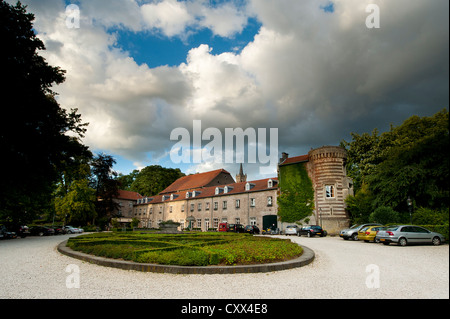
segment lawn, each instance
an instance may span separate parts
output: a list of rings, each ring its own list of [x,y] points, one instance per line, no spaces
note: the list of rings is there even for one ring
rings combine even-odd
[[[278,262],[299,257],[302,253],[302,248],[288,239],[282,239],[254,236],[248,234],[218,233],[159,234],[123,233],[96,233],[70,238],[67,245],[74,250],[98,256],[110,258],[128,260],[140,263],[151,263],[167,265],[196,266],[221,265],[243,265]]]

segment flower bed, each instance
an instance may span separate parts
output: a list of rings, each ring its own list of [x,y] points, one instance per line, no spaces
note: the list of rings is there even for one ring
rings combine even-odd
[[[287,239],[281,239],[253,236],[246,234],[222,233],[192,233],[172,235],[165,234],[115,233],[96,233],[70,238],[66,245],[74,250],[103,257],[128,260],[140,263],[152,263],[166,265],[195,266],[222,265],[245,265],[283,261],[299,257],[302,253],[301,247]]]

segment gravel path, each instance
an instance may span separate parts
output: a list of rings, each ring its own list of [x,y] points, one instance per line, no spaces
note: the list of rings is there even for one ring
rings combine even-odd
[[[449,246],[413,246],[403,247],[348,241],[335,237],[318,238],[290,237],[293,241],[313,249],[316,254],[316,260],[311,264],[301,268],[270,273],[226,275],[170,275],[127,271],[94,265],[61,255],[56,249],[57,244],[73,235],[62,235],[47,237],[31,237],[0,241],[0,298],[124,298],[223,299],[248,299],[357,298],[449,298]],[[74,274],[65,271],[68,265],[78,265],[80,284],[80,288],[67,288],[66,279]],[[368,288],[366,281],[376,277],[376,270],[379,270],[379,287]],[[368,264],[377,266],[367,269]],[[369,280],[369,284],[378,282]]]

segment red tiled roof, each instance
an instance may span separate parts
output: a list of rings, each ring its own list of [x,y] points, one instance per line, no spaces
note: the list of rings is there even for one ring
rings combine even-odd
[[[212,186],[201,188],[193,189],[189,191],[191,193],[195,191],[199,193],[194,197],[189,197],[188,200],[194,199],[198,199],[212,197],[217,197],[237,194],[241,193],[262,191],[267,190],[277,189],[278,178],[269,178],[260,180],[252,181],[248,182],[253,185],[249,192],[245,190],[245,186],[247,182],[233,183],[224,185],[216,186]],[[177,192],[174,192],[170,194],[163,194],[152,196],[152,200],[144,204],[151,204],[184,200],[187,200],[186,195],[187,191],[181,191]],[[225,186],[232,187],[227,193],[222,192],[217,195],[215,193],[216,187],[224,188]],[[272,188],[267,188],[269,179],[271,179],[276,182]],[[174,199],[170,201],[170,196],[172,194],[174,195]],[[163,196],[167,196],[167,197],[163,202]]]
[[[136,200],[143,197],[141,196],[143,195],[138,194],[140,193],[129,191],[123,190],[119,190],[119,193],[117,197],[119,199],[132,200]]]
[[[304,162],[309,161],[309,155],[303,155],[299,156],[287,158],[282,164],[281,162],[280,166],[290,164]]]
[[[159,194],[164,194],[171,193],[198,188],[204,187],[214,180],[218,176],[222,173],[228,174],[231,177],[230,173],[223,169],[218,170],[210,171],[211,172],[199,173],[182,177],[177,180]]]

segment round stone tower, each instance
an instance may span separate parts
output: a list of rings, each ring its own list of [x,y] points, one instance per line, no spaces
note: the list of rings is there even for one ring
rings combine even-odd
[[[345,228],[349,226],[349,219],[346,210],[345,200],[348,195],[353,195],[353,189],[351,179],[347,177],[345,164],[346,165],[347,154],[344,148],[337,146],[323,146],[323,147],[311,150],[308,154],[309,160],[307,166],[308,172],[313,184],[315,192],[315,221],[331,234],[337,234],[341,228]]]

